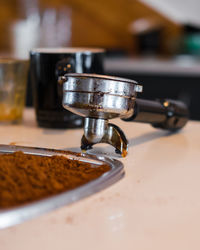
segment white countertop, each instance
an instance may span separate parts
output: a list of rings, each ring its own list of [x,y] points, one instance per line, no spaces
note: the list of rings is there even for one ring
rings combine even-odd
[[[186,56],[182,55],[175,58],[168,59],[162,58],[145,57],[137,58],[105,58],[104,64],[105,72],[113,73],[120,74],[118,73],[128,74],[132,73],[132,74],[155,75],[181,76],[198,77],[200,76],[200,59],[195,58],[191,56]]]
[[[124,178],[112,186],[100,192],[71,205],[63,207],[55,211],[51,212],[19,225],[0,231],[0,249],[5,250],[42,250],[46,249],[51,250],[81,249],[94,250],[111,249],[120,250],[124,249],[149,250],[200,250],[200,239],[199,235],[200,227],[200,122],[191,122],[179,133],[171,135],[165,131],[157,130],[148,125],[121,121],[117,119],[115,123],[122,128],[130,141],[128,157],[121,159],[124,165],[126,173]],[[83,130],[58,130],[37,128],[32,109],[25,112],[25,119],[23,125],[0,125],[0,136],[2,144],[16,143],[20,145],[46,147],[64,149],[79,150],[79,144]],[[104,151],[108,153],[112,148],[104,144]],[[96,151],[103,151],[100,147]]]

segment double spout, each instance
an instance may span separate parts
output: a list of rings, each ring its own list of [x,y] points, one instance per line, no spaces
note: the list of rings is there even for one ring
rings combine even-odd
[[[82,136],[81,143],[81,149],[84,151],[91,149],[94,144],[101,143],[107,143],[111,145],[115,148],[115,152],[122,155],[124,158],[127,154],[128,150],[128,142],[125,135],[121,129],[117,126],[108,122],[108,120],[103,119],[91,118],[87,118],[89,117],[85,118],[84,129],[84,135]]]

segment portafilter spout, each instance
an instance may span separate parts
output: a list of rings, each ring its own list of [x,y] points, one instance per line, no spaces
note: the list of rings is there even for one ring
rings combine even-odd
[[[174,131],[183,127],[186,123],[188,119],[188,110],[184,103],[177,101],[168,100],[150,101],[139,99],[136,100],[137,93],[142,91],[142,86],[133,81],[128,79],[103,75],[71,73],[64,76],[60,79],[63,83],[63,107],[76,114],[85,117],[84,130],[84,134],[81,141],[81,150],[89,150],[94,144],[101,143],[107,143],[115,147],[117,153],[126,156],[128,148],[128,142],[122,130],[115,125],[108,122],[109,119],[119,117],[126,121],[133,121],[150,123],[155,127],[157,127]]]

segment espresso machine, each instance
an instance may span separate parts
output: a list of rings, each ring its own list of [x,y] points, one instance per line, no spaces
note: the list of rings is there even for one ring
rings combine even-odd
[[[84,133],[81,140],[81,149],[84,151],[91,149],[94,144],[101,143],[107,143],[111,145],[115,148],[115,152],[119,154],[123,157],[127,156],[128,148],[128,141],[123,131],[117,126],[115,124],[109,123],[109,120],[118,117],[125,121],[129,121],[147,123],[151,124],[155,128],[165,129],[174,132],[182,128],[187,123],[189,116],[188,108],[183,102],[173,100],[163,99],[152,101],[137,98],[137,93],[143,90],[142,86],[135,81],[128,79],[104,75],[90,74],[69,73],[61,77],[60,80],[63,84],[63,107],[72,112],[85,118],[84,125]]]

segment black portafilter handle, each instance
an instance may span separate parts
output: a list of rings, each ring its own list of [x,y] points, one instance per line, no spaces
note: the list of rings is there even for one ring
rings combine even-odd
[[[150,123],[153,127],[174,131],[181,129],[187,122],[189,118],[189,112],[187,106],[181,101],[176,101],[168,99],[152,101],[148,100],[140,99],[136,99],[134,109],[134,114],[130,117],[122,120],[128,121],[141,122],[146,123]]]

